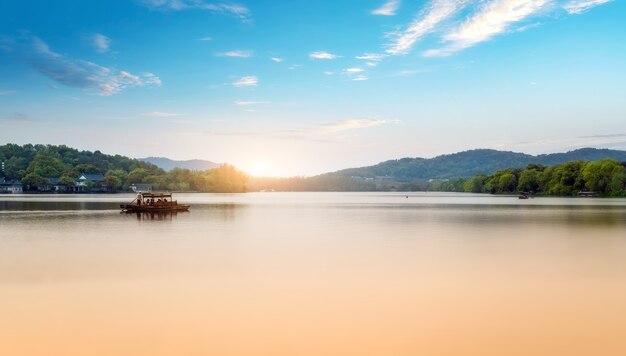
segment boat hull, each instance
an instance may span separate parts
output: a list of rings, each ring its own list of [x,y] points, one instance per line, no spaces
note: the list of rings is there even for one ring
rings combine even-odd
[[[157,213],[180,212],[184,212],[189,210],[190,205],[179,204],[173,205],[152,206],[150,205],[124,204],[121,204],[120,207],[124,213],[142,213],[146,212],[151,213]]]

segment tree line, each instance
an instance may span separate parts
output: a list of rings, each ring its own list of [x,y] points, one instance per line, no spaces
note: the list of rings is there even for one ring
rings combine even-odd
[[[119,155],[107,155],[100,152],[81,151],[62,145],[27,145],[7,144],[0,146],[0,162],[4,163],[0,175],[8,180],[20,180],[23,185],[31,190],[35,190],[48,182],[50,178],[59,178],[59,184],[74,185],[77,178],[84,174],[101,174],[105,177],[101,183],[111,191],[127,191],[132,183],[150,183],[154,190],[215,192],[245,192],[248,176],[231,165],[223,165],[214,169],[203,171],[193,171],[186,169],[174,169],[168,172],[152,164],[139,160]]]
[[[270,190],[281,191],[436,191],[502,194],[524,192],[539,195],[562,196],[575,196],[582,191],[592,191],[602,196],[613,197],[626,196],[626,176],[624,164],[614,159],[604,159],[596,161],[572,161],[552,166],[531,163],[524,168],[509,168],[496,171],[492,174],[478,174],[468,178],[428,180],[418,179],[401,181],[392,179],[381,180],[356,177],[348,177],[334,173],[324,174],[312,177],[270,178],[250,178],[249,187],[252,191]]]
[[[433,190],[480,193],[490,193],[494,194],[524,192],[540,195],[559,196],[575,196],[582,191],[591,191],[605,197],[626,197],[626,179],[625,164],[609,158],[591,162],[581,161],[572,161],[553,166],[545,166],[537,164],[531,164],[523,169],[510,168],[497,171],[491,175],[479,174],[467,179],[460,179],[436,184],[430,188]]]

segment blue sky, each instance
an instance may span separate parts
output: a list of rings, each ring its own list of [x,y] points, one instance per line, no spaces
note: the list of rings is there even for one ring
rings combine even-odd
[[[267,1],[153,0],[91,2],[81,1],[22,1],[0,2],[0,143],[50,143],[135,157],[165,156],[177,159],[197,158],[231,163],[251,173],[269,175],[308,175],[403,157],[428,157],[475,148],[490,148],[531,153],[549,153],[589,146],[626,149],[626,6],[622,0],[445,0],[415,1],[405,0]]]

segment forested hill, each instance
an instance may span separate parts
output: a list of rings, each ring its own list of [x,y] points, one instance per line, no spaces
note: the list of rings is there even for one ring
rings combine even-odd
[[[564,153],[546,154],[535,156],[522,153],[484,149],[471,150],[453,154],[443,155],[429,159],[421,158],[407,158],[386,161],[373,166],[347,169],[331,173],[335,175],[346,177],[358,177],[367,178],[386,177],[398,180],[463,178],[473,176],[477,174],[490,174],[498,170],[509,168],[523,168],[530,164],[554,165],[576,160],[593,161],[605,158],[611,158],[622,162],[626,161],[626,151],[604,149],[584,148]]]
[[[82,151],[62,145],[27,145],[7,144],[0,146],[0,179],[21,181],[25,190],[40,191],[48,189],[52,182],[66,186],[75,186],[77,178],[85,174],[102,176],[99,188],[112,192],[128,190],[130,184],[143,183],[150,184],[154,190],[217,192],[242,192],[246,190],[247,175],[230,165],[225,165],[202,171],[177,168],[167,171],[153,164],[119,155],[109,155],[99,152]]]
[[[81,174],[105,174],[110,171],[119,170],[130,172],[136,169],[143,169],[153,174],[165,173],[160,168],[153,164],[119,155],[110,155],[99,152],[82,151],[62,145],[58,146],[53,145],[29,144],[23,145],[8,144],[0,146],[0,159],[4,164],[3,176],[9,179],[21,179],[28,174],[34,174],[41,177],[59,177],[64,176],[75,177]]]

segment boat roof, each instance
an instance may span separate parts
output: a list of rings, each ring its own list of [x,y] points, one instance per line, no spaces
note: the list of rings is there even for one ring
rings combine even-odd
[[[139,193],[145,198],[159,198],[168,197],[172,197],[172,193]]]

